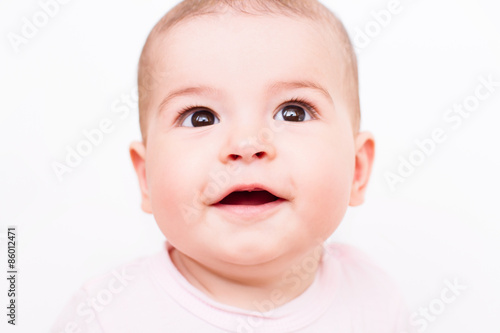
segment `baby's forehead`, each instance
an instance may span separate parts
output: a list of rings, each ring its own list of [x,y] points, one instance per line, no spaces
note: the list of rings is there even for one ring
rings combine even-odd
[[[285,16],[255,15],[247,15],[232,12],[221,14],[215,14],[187,19],[157,36],[156,47],[151,48],[151,64],[156,66],[153,71],[157,76],[165,73],[165,77],[157,77],[170,85],[181,86],[185,78],[182,74],[189,73],[190,84],[203,83],[207,77],[211,78],[231,72],[249,85],[262,86],[268,82],[288,79],[318,81],[325,77],[323,86],[327,85],[326,80],[338,86],[345,62],[339,48],[339,40],[331,41],[324,27],[306,18],[297,19]],[[249,75],[247,68],[253,68]],[[278,68],[283,68],[281,76]],[[198,70],[194,76],[192,69]]]
[[[237,25],[250,32],[252,27],[256,22],[258,23],[267,21],[270,22],[282,20],[288,20],[292,25],[295,23],[307,25],[313,29],[304,29],[301,33],[323,37],[327,46],[336,50],[340,48],[345,56],[350,55],[352,47],[349,37],[341,22],[334,16],[328,18],[314,19],[304,16],[294,16],[279,14],[271,14],[259,15],[237,12],[239,11],[231,10],[226,12],[220,13],[219,12],[187,17],[182,20],[177,21],[173,24],[159,28],[156,28],[157,34],[151,33],[155,40],[161,40],[175,33],[180,28],[192,24],[203,23],[208,24],[212,27],[219,26],[224,28],[235,29]],[[280,29],[288,30],[290,26],[285,26]],[[203,34],[203,31],[195,31],[196,34]],[[190,35],[183,35],[183,38],[190,38]],[[198,26],[194,29],[203,29],[203,27]],[[232,22],[232,26],[228,25],[228,22]],[[219,51],[223,53],[224,49]],[[276,29],[275,25],[272,29]]]
[[[141,65],[147,64],[153,75],[161,73],[161,67],[176,67],[176,63],[169,57],[172,53],[183,52],[200,52],[199,62],[203,62],[206,66],[210,66],[209,62],[205,61],[201,54],[206,53],[206,48],[213,48],[219,58],[229,57],[229,50],[236,46],[243,48],[247,46],[239,43],[241,41],[256,45],[264,52],[275,47],[275,42],[282,31],[285,38],[294,33],[302,35],[302,43],[298,42],[287,49],[283,49],[282,57],[293,57],[296,52],[306,47],[312,52],[318,54],[318,62],[328,66],[333,64],[337,67],[352,67],[355,63],[354,55],[349,51],[350,45],[348,36],[332,22],[328,23],[323,20],[315,20],[305,17],[292,17],[284,15],[251,15],[233,11],[222,13],[213,13],[190,17],[171,25],[166,29],[160,29],[154,34],[149,42],[150,47],[145,49],[141,58]],[[187,49],[176,49],[177,44],[188,45],[193,44]],[[180,55],[174,59],[181,62],[184,56]],[[270,40],[267,44],[262,42],[258,39]],[[283,21],[287,22],[283,24],[272,24]],[[305,43],[310,41],[316,41],[316,43]],[[276,39],[267,38],[272,35]],[[329,63],[322,61],[326,58]],[[232,38],[237,35],[236,41]],[[267,27],[261,29],[261,25]]]

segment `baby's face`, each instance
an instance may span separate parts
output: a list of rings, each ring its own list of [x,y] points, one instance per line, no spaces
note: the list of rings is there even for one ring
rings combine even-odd
[[[278,258],[304,253],[329,237],[341,221],[352,198],[353,180],[355,176],[356,145],[351,112],[342,95],[341,75],[343,63],[341,52],[308,22],[284,17],[264,17],[225,14],[217,16],[207,16],[183,22],[156,40],[151,75],[156,76],[149,97],[147,145],[144,151],[132,148],[139,174],[143,162],[143,209],[152,213],[165,236],[179,251],[210,267],[225,264],[250,265],[265,263]]]

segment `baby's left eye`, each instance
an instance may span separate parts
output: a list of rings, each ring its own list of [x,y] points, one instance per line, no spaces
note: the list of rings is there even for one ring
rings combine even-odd
[[[274,119],[279,120],[289,121],[296,122],[301,122],[309,120],[313,119],[312,118],[308,111],[306,111],[303,107],[296,105],[288,105],[286,106],[285,106],[275,115]]]

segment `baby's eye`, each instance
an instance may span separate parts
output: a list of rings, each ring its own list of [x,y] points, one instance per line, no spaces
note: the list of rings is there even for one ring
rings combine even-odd
[[[191,113],[183,119],[181,126],[190,127],[198,127],[207,126],[219,123],[219,119],[215,116],[213,112],[206,110],[200,110]]]
[[[312,118],[308,111],[304,110],[304,108],[300,106],[296,105],[288,105],[284,107],[275,115],[274,119],[279,120],[289,121],[296,122],[300,122],[304,121],[311,120]]]

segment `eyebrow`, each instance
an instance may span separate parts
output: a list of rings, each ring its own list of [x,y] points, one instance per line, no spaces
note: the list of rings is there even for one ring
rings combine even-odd
[[[270,85],[269,88],[270,93],[275,93],[279,91],[303,88],[307,88],[315,90],[321,93],[328,99],[333,103],[333,99],[326,89],[320,85],[312,81],[304,80],[300,81],[293,81],[289,82],[287,81],[277,82]]]
[[[312,81],[304,80],[299,81],[283,81],[277,82],[270,84],[266,90],[269,94],[273,94],[285,90],[290,90],[294,89],[307,88],[315,90],[321,93],[329,100],[333,103],[333,99],[326,89],[320,85]],[[195,86],[193,87],[188,87],[179,89],[172,92],[165,97],[160,104],[158,108],[161,112],[170,101],[175,98],[180,96],[191,95],[201,95],[216,96],[221,94],[220,90],[207,86]]]

